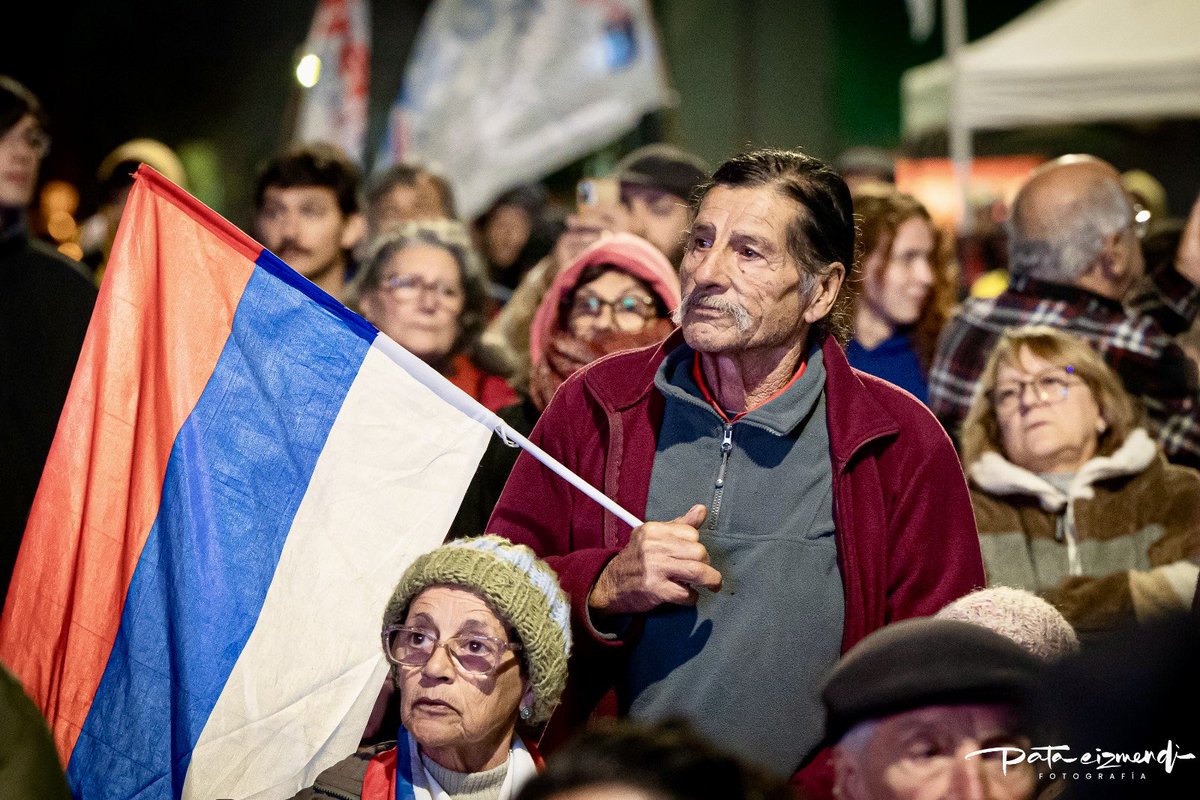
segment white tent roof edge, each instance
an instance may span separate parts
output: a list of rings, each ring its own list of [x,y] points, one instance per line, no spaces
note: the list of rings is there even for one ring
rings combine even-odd
[[[1200,116],[1200,3],[1195,0],[1047,0],[994,33],[965,46],[962,53],[961,121],[973,130],[998,129],[1034,125]],[[949,62],[944,58],[907,70],[901,80],[903,135],[909,137],[947,128],[950,86],[953,75]]]

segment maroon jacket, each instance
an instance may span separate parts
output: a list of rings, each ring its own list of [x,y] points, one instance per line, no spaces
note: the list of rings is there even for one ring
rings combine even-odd
[[[874,630],[901,618],[932,615],[948,602],[984,585],[984,571],[966,482],[952,444],[938,422],[920,402],[890,384],[850,368],[838,342],[828,336],[822,344],[827,396],[827,423],[833,472],[835,533],[845,598],[843,652]],[[522,452],[486,529],[532,548],[554,568],[571,600],[576,638],[568,692],[546,735],[551,738],[579,728],[592,713],[611,714],[617,709],[611,690],[624,671],[619,660],[624,642],[600,639],[587,621],[586,599],[602,568],[627,542],[632,529]],[[531,440],[639,517],[644,516],[663,404],[652,378],[667,353],[683,339],[678,331],[660,345],[606,357],[577,372],[562,385],[531,435]]]

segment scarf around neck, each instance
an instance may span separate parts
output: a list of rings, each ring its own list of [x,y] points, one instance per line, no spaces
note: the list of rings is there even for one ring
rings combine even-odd
[[[439,785],[421,760],[417,742],[402,725],[397,734],[397,746],[374,757],[368,766],[362,789],[362,800],[450,800],[448,793]],[[535,756],[515,734],[507,762],[508,769],[497,800],[511,800],[526,782],[538,772],[538,764]]]

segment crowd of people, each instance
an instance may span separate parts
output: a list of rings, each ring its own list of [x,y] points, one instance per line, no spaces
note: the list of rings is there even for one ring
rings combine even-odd
[[[258,173],[253,231],[266,247],[646,523],[633,528],[500,439],[490,442],[443,546],[418,558],[400,579],[382,617],[381,648],[392,669],[360,746],[296,797],[609,798],[1004,798],[1177,795],[1200,784],[1193,763],[1131,767],[1119,783],[1028,755],[1046,747],[1192,751],[1200,746],[1185,715],[1199,649],[1195,621],[1177,621],[1200,605],[1200,380],[1189,342],[1200,308],[1200,201],[1174,226],[1154,218],[1112,165],[1089,155],[1063,155],[1035,169],[1012,200],[1003,290],[973,295],[956,268],[954,236],[884,174],[854,178],[802,152],[765,149],[736,154],[712,170],[698,157],[663,143],[640,148],[581,186],[576,207],[562,212],[539,185],[513,187],[476,220],[458,220],[452,187],[428,165],[398,164],[370,181],[336,148],[316,143],[278,154]],[[106,248],[86,267],[55,252],[31,235],[27,218],[50,123],[33,94],[0,76],[0,457],[0,593],[4,593],[90,313]],[[106,197],[119,209],[145,147],[123,150],[104,167]],[[1081,694],[1046,687],[1095,686],[1095,707],[1080,708]]]

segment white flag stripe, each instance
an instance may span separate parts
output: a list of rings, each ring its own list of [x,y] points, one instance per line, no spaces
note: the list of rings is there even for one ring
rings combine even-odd
[[[383,608],[402,572],[416,556],[441,544],[487,443],[489,430],[448,405],[379,349],[389,341],[380,336],[372,346],[332,428],[290,532],[257,623],[194,750],[183,797],[287,798],[312,782],[317,773],[354,751],[387,670],[378,641]]]
[[[632,527],[640,526],[643,522],[599,490],[574,473],[523,435],[513,429],[499,417],[442,376],[414,355],[387,337],[379,336],[374,345],[443,400],[471,419],[493,431],[508,443],[520,447],[573,486]]]

